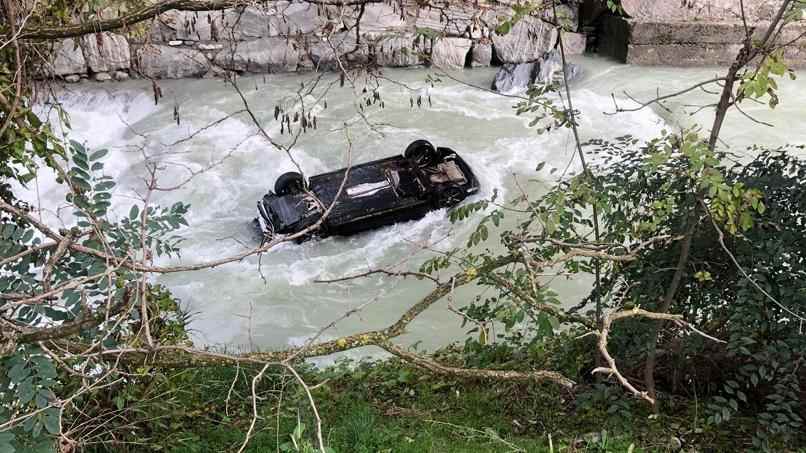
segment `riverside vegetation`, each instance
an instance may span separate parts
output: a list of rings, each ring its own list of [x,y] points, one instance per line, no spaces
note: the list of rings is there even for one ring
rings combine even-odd
[[[148,176],[140,200],[113,207],[114,179],[103,174],[109,153],[58,137],[32,110],[38,91],[26,68],[37,54],[22,30],[33,36],[79,36],[87,32],[66,22],[93,5],[42,5],[3,0],[3,43],[0,67],[0,157],[0,327],[0,448],[1,452],[170,451],[396,452],[401,451],[720,451],[728,450],[798,451],[803,445],[806,290],[806,164],[797,145],[767,150],[761,143],[741,162],[718,144],[726,114],[741,113],[744,102],[782,103],[777,85],[795,74],[784,60],[781,30],[803,14],[806,3],[796,0],[777,1],[774,19],[760,38],[750,30],[727,74],[685,90],[717,90],[713,124],[707,129],[670,130],[645,143],[629,136],[583,143],[578,139],[579,116],[568,84],[541,84],[514,98],[515,108],[543,133],[566,128],[574,133],[582,172],[564,177],[542,197],[491,198],[463,205],[450,212],[451,221],[476,225],[466,244],[406,271],[370,270],[391,278],[415,278],[434,288],[387,327],[324,341],[317,337],[285,351],[214,351],[192,344],[187,333],[188,316],[167,288],[153,284],[153,275],[211,269],[264,253],[295,236],[277,238],[240,253],[208,262],[162,266],[156,259],[180,254],[190,206],[180,201],[166,208],[152,204],[153,193],[177,189],[160,185],[160,165],[147,161]],[[476,295],[460,301],[468,335],[463,341],[432,354],[394,342],[423,311],[472,284]],[[36,207],[21,201],[15,192],[39,171],[55,171],[70,213],[59,226],[45,223]],[[363,111],[384,106],[371,84],[380,80],[375,68],[343,64],[334,49],[340,75],[333,84],[355,90]],[[366,346],[377,346],[396,357],[386,361],[313,369],[303,360]],[[590,295],[578,301],[563,301],[543,280],[547,276],[591,279]],[[287,145],[268,133],[252,112],[234,76],[226,78],[262,137],[279,155],[293,158],[295,140]],[[554,1],[522,5],[500,26],[502,34],[529,15],[556,13]],[[232,2],[171,2],[173,8],[232,7]],[[295,125],[311,106],[302,99],[283,120]],[[616,106],[616,113],[660,105],[669,95],[634,106]],[[144,21],[155,8],[134,4],[135,17]],[[344,126],[345,149],[352,147],[350,127]],[[114,18],[106,27],[127,22]]]

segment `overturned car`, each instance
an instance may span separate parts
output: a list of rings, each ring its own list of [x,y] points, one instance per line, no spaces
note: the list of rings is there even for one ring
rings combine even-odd
[[[276,181],[274,191],[267,194],[257,203],[259,214],[256,222],[267,239],[279,234],[285,235],[297,233],[317,223],[332,205],[331,210],[313,234],[322,237],[334,235],[349,235],[403,221],[419,219],[432,210],[454,206],[479,189],[479,183],[467,163],[453,150],[441,147],[436,148],[426,140],[417,140],[409,145],[402,155],[390,157],[311,177],[306,181],[298,172],[283,173]]]

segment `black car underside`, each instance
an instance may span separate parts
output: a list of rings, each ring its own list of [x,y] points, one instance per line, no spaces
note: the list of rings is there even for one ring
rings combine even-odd
[[[278,178],[274,192],[269,192],[258,204],[261,228],[266,235],[297,233],[316,224],[326,211],[330,211],[316,232],[317,236],[347,235],[399,222],[421,218],[431,210],[451,206],[478,190],[478,183],[467,165],[457,154],[446,148],[434,149],[428,142],[418,141],[411,145],[404,156],[394,156],[311,177],[307,184],[298,173],[287,173]],[[410,151],[416,144],[423,150],[423,142],[427,145],[425,149],[433,153],[428,160],[416,159],[421,156]]]

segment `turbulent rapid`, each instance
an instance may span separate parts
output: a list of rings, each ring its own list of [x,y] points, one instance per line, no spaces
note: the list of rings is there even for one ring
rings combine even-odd
[[[157,194],[154,202],[165,205],[181,200],[191,204],[182,255],[169,262],[195,263],[235,254],[258,244],[251,221],[256,215],[255,202],[271,187],[279,174],[296,169],[292,160],[265,141],[245,114],[229,116],[245,107],[237,93],[222,80],[161,81],[162,99],[155,105],[150,82],[136,81],[114,84],[82,84],[60,94],[59,99],[71,116],[71,139],[110,149],[105,171],[118,179],[113,216],[126,214],[144,188],[145,158],[159,161],[161,186],[181,185],[176,190]],[[377,276],[330,284],[315,282],[391,266],[398,270],[413,270],[436,253],[463,244],[475,226],[474,219],[452,225],[442,209],[418,220],[347,238],[334,238],[282,245],[268,253],[214,269],[159,277],[158,282],[168,286],[192,313],[193,338],[201,344],[242,348],[274,349],[299,344],[354,307],[365,306],[359,313],[342,320],[321,338],[327,338],[385,326],[430,289],[429,282]],[[424,69],[386,70],[380,88],[384,109],[374,105],[359,116],[356,95],[349,85],[340,87],[335,76],[326,76],[304,102],[317,115],[318,128],[300,136],[291,153],[307,175],[311,175],[401,152],[410,141],[423,138],[458,151],[474,169],[483,189],[474,199],[488,198],[497,191],[499,201],[514,198],[522,187],[532,196],[539,196],[557,175],[579,171],[571,131],[561,130],[540,134],[530,127],[531,116],[517,116],[513,106],[518,100],[470,86],[489,87],[495,69],[473,69],[451,74],[462,83]],[[720,69],[637,68],[590,57],[577,59],[585,74],[572,88],[574,107],[581,112],[582,140],[632,135],[644,140],[680,126],[707,125],[709,113],[687,105],[714,103],[713,96],[698,91],[659,107],[615,114],[614,93],[620,107],[636,107],[622,93],[626,91],[639,100],[678,90],[719,73]],[[722,138],[738,153],[752,141],[771,145],[806,142],[803,82],[783,82],[782,104],[772,113],[767,107],[748,103],[745,110],[779,126],[772,130],[733,112]],[[314,74],[242,77],[238,83],[251,108],[270,136],[287,145],[292,139],[273,118],[275,105],[295,106],[301,81],[312,81]],[[447,308],[464,304],[475,289],[467,287],[414,322],[404,340],[429,349],[462,338],[461,320]],[[56,212],[65,195],[44,169],[27,195],[32,202],[48,209],[48,221],[57,225]],[[588,287],[588,282],[558,280],[550,283],[571,304],[577,303]],[[419,108],[410,101],[424,95],[431,97]],[[428,88],[429,74],[442,80]],[[547,163],[538,173],[534,170],[541,160]],[[329,84],[329,92],[316,101]]]

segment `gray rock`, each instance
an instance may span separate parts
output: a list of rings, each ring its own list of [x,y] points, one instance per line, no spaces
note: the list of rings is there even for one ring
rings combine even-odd
[[[571,63],[567,63],[565,70],[566,73],[564,78],[561,71],[562,67],[562,57],[559,50],[553,50],[544,56],[544,57],[539,63],[539,70],[536,75],[534,82],[541,83],[549,83],[553,82],[563,84],[566,77],[570,83],[576,80],[582,75],[581,66]]]
[[[174,47],[182,46],[184,43],[184,41],[180,40],[172,40],[168,42],[168,45]]]
[[[475,42],[472,49],[472,54],[471,67],[485,67],[491,65],[492,55],[492,46],[490,43],[480,42]]]
[[[282,38],[263,38],[250,41],[228,44],[215,56],[214,63],[221,68],[240,72],[245,71],[256,73],[294,72],[297,68],[299,61],[299,53],[294,43]]]
[[[94,75],[94,80],[98,82],[104,82],[112,80],[112,76],[109,73],[105,72],[99,72]]]
[[[264,12],[268,18],[267,23],[267,36],[284,36],[288,37],[300,34],[309,34],[323,29],[326,23],[331,22],[338,26],[337,22],[340,16],[340,12],[335,8],[325,9],[324,14],[320,16],[317,10],[317,5],[305,2],[300,3],[298,2],[294,3],[286,1],[277,1],[269,8]]]
[[[76,83],[80,81],[81,81],[81,76],[80,76],[76,74],[71,74],[73,75],[68,75],[64,77],[65,82],[70,83]]]
[[[120,81],[124,81],[129,79],[130,77],[129,73],[122,71],[115,71],[112,75],[115,80]]]
[[[492,39],[496,54],[499,60],[504,63],[523,63],[538,60],[552,47],[556,40],[557,32],[553,26],[538,19],[528,17],[521,20],[505,35],[493,34]]]
[[[572,33],[563,31],[561,36],[562,36],[563,43],[566,55],[580,55],[585,52],[587,43],[587,38],[585,34],[581,33]]]
[[[556,50],[547,54],[540,60],[533,62],[514,64],[505,64],[499,70],[492,85],[492,89],[504,93],[515,93],[525,91],[531,83],[546,83],[550,82],[563,83],[564,79],[561,71],[562,65],[560,53]],[[569,82],[576,80],[582,76],[581,66],[570,63],[566,67],[566,75]]]
[[[210,64],[204,54],[197,50],[184,47],[173,47],[162,45],[146,45],[137,49],[136,56],[138,69],[144,76],[152,78],[162,78],[169,79],[202,77],[210,68]]]
[[[275,9],[266,9],[249,6],[229,9],[222,11],[202,11],[196,12],[171,10],[160,15],[158,21],[151,27],[151,39],[158,42],[183,41],[197,42],[204,41],[245,40],[270,36],[270,23],[273,19],[280,20]]]
[[[539,70],[539,64],[535,62],[527,63],[511,64],[513,63],[504,64],[497,72],[491,88],[496,91],[503,93],[513,93],[525,90],[535,79]]]
[[[56,43],[54,47],[54,55],[51,66],[45,69],[46,74],[61,76],[63,75],[85,73],[87,70],[87,65],[81,48],[75,40],[69,38]]]
[[[423,39],[415,38],[415,34],[394,34],[390,35],[383,35],[373,44],[375,59],[376,63],[381,66],[398,67],[402,67],[413,66],[422,64],[422,56],[423,50],[420,44]]]
[[[362,40],[362,44],[357,47],[354,33],[344,32],[340,33],[336,33],[328,37],[326,42],[323,38],[316,38],[306,43],[307,55],[314,69],[326,70],[338,68],[338,60],[343,64],[355,62],[364,62],[368,61],[369,55],[369,49],[366,40]]]
[[[472,43],[469,39],[461,38],[440,38],[435,41],[431,51],[431,64],[436,67],[446,69],[463,68],[468,54],[471,49]]]
[[[223,45],[222,44],[214,43],[204,43],[198,45],[198,49],[202,51],[218,51],[223,49]]]
[[[119,69],[129,69],[131,64],[131,56],[128,42],[124,36],[105,32],[86,35],[81,38],[81,46],[89,68],[92,72],[104,72],[113,71]]]
[[[579,24],[579,5],[560,4],[556,6],[557,18],[557,23],[563,27],[563,29],[574,32],[578,30]],[[554,13],[550,7],[544,13],[543,17],[552,22],[554,22]]]
[[[211,65],[210,69],[204,76],[204,78],[223,78],[228,77],[233,78],[237,75],[232,71],[226,70],[215,65]]]
[[[497,5],[480,8],[470,2],[452,2],[448,8],[436,8],[420,3],[415,0],[407,0],[405,9],[408,23],[418,29],[430,29],[446,35],[477,39],[489,36],[499,23],[499,17],[507,17],[512,15],[512,11],[509,7]]]
[[[667,448],[668,446],[669,451],[674,452],[681,450],[683,447],[683,443],[681,439],[675,436],[671,436],[668,443]]]
[[[404,16],[398,8],[386,3],[371,3],[365,5],[365,9],[362,16],[359,24],[361,33],[387,33],[395,31],[402,31],[408,26]],[[345,24],[350,28],[354,24],[355,20],[347,19]],[[357,11],[350,15],[350,18],[357,17]]]

